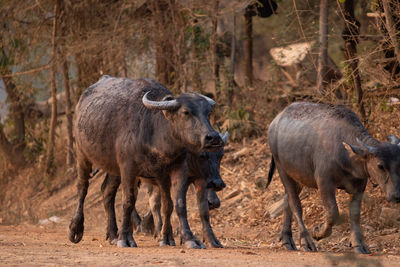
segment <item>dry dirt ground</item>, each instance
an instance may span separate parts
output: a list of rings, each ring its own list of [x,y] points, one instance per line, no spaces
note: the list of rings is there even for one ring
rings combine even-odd
[[[29,213],[39,216],[34,221],[12,225],[0,225],[0,265],[43,265],[60,266],[81,265],[120,266],[124,264],[155,265],[159,264],[177,266],[185,265],[196,266],[202,265],[217,266],[247,265],[254,266],[315,266],[328,265],[389,266],[400,265],[399,222],[400,215],[397,205],[386,203],[380,190],[369,185],[365,197],[362,215],[362,226],[372,254],[360,256],[352,254],[349,244],[348,197],[344,192],[337,191],[339,207],[344,219],[344,223],[335,227],[331,236],[316,243],[319,253],[310,253],[301,251],[289,252],[280,246],[279,237],[281,226],[281,214],[274,209],[282,198],[283,189],[276,174],[269,189],[265,189],[266,175],[269,168],[269,153],[264,137],[239,144],[229,145],[221,168],[221,173],[227,185],[226,189],[218,193],[221,200],[221,208],[211,211],[211,220],[215,233],[225,248],[221,249],[189,250],[179,245],[171,248],[160,248],[154,238],[142,234],[134,235],[139,248],[119,248],[109,245],[105,238],[105,228],[106,224],[100,191],[103,175],[101,173],[91,180],[88,194],[85,204],[85,233],[82,241],[78,244],[70,243],[67,237],[67,227],[76,204],[76,194],[74,182],[64,186],[52,195],[38,202],[34,196],[32,200],[32,206]],[[324,217],[322,205],[315,190],[304,190],[302,203],[306,225],[310,229],[322,223]],[[188,192],[188,215],[190,224],[194,233],[201,239],[201,224],[199,219],[193,189]],[[140,214],[144,214],[148,208],[145,196],[142,191],[138,198],[137,207]],[[121,196],[119,191],[117,197],[117,219],[121,208]],[[299,234],[294,223],[294,237],[298,246]],[[46,220],[56,215],[57,222]],[[173,217],[173,225],[177,225],[177,218]],[[179,237],[174,237],[179,244]]]
[[[287,252],[281,249],[272,249],[263,247],[255,248],[246,246],[228,245],[223,249],[214,249],[192,250],[184,249],[180,246],[169,248],[159,248],[151,238],[140,235],[136,237],[139,248],[119,248],[110,245],[100,237],[103,236],[102,229],[89,229],[80,244],[72,244],[67,240],[65,232],[66,225],[52,225],[41,227],[34,225],[21,225],[19,226],[0,226],[0,266],[121,266],[126,265],[153,266],[283,266],[328,266],[332,265],[341,266],[400,266],[400,257],[392,255],[378,255],[357,256],[350,254],[311,253],[299,252]]]
[[[400,205],[387,203],[380,189],[369,183],[364,198],[361,216],[361,223],[366,241],[372,254],[359,256],[351,253],[352,249],[349,244],[348,196],[345,192],[337,190],[338,205],[343,218],[343,224],[334,227],[331,237],[315,242],[319,252],[309,253],[301,251],[289,252],[282,248],[279,239],[282,219],[278,207],[283,195],[283,188],[276,173],[269,188],[265,189],[270,157],[266,136],[228,145],[221,167],[221,174],[228,187],[218,193],[221,200],[221,208],[211,211],[211,222],[216,235],[225,248],[221,249],[189,250],[179,246],[161,249],[153,238],[142,234],[134,235],[139,248],[119,248],[109,245],[105,238],[106,221],[101,198],[100,188],[103,178],[101,173],[91,180],[88,194],[85,204],[85,233],[82,241],[78,244],[72,244],[67,237],[67,227],[74,211],[77,198],[73,172],[58,173],[53,180],[43,178],[39,172],[34,175],[31,170],[21,172],[19,176],[4,180],[0,192],[0,265],[65,266],[75,265],[92,266],[119,266],[128,264],[149,265],[197,266],[201,265],[218,266],[246,265],[255,266],[319,266],[323,265],[364,266],[400,266]],[[369,119],[374,123],[368,130],[378,139],[383,141],[388,133],[400,134],[400,118],[396,115],[400,110],[396,107],[392,112],[375,112],[376,116]],[[323,222],[324,212],[319,196],[315,190],[305,189],[302,194],[303,213],[306,226],[311,230]],[[200,238],[201,226],[192,189],[188,191],[188,216],[190,225],[195,235]],[[143,215],[147,209],[145,196],[140,192],[137,204],[138,212]],[[121,195],[118,191],[116,203],[117,219],[121,209]],[[294,241],[299,246],[299,233],[294,222]],[[46,221],[53,216],[57,216],[57,222]],[[173,217],[173,226],[177,225],[177,219]],[[174,238],[179,244],[179,237]]]

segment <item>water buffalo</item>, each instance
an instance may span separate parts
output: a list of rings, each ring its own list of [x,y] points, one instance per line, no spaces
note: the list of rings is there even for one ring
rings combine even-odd
[[[77,186],[79,198],[77,208],[69,227],[69,239],[77,244],[83,236],[84,226],[83,206],[88,186],[88,181],[93,165],[112,175],[121,177],[123,210],[122,215],[122,223],[118,233],[117,245],[121,247],[136,247],[132,232],[131,215],[135,206],[136,196],[135,186],[137,177],[156,177],[156,182],[159,186],[162,202],[163,224],[161,234],[161,245],[174,245],[170,218],[174,204],[180,223],[181,235],[186,246],[190,248],[200,248],[204,246],[192,233],[187,222],[186,195],[188,185],[186,156],[188,151],[194,153],[218,150],[223,146],[223,142],[219,134],[211,127],[208,117],[215,103],[212,99],[196,93],[184,93],[175,99],[169,90],[159,83],[153,80],[147,79],[132,80],[127,78],[115,78],[104,75],[98,82],[88,88],[83,92],[77,105],[75,113],[76,119],[74,128],[76,143],[78,182]]]
[[[220,205],[218,197],[213,190],[217,191],[222,190],[225,186],[219,172],[220,163],[224,153],[223,149],[215,152],[205,152],[198,154],[188,153],[187,157],[188,169],[188,182],[194,184],[196,192],[198,207],[199,207],[200,217],[203,227],[203,239],[212,247],[222,247],[222,245],[215,236],[210,224],[209,216],[210,202],[213,208]],[[156,183],[154,178],[140,178],[141,186],[147,193],[149,200],[150,212],[145,215],[142,221],[134,208],[132,216],[134,226],[148,232],[152,232],[159,237],[162,226],[162,218],[160,210],[161,206],[161,197],[159,188]],[[115,218],[115,210],[114,206],[116,193],[120,183],[120,177],[116,176],[111,176],[107,174],[102,185],[102,189],[104,205],[108,219],[107,232],[106,238],[110,240],[111,243],[115,243],[117,235],[117,226]],[[227,141],[228,133],[222,136],[225,145]]]
[[[300,228],[300,240],[302,249],[315,251],[316,248],[310,235],[303,223],[301,202],[298,195],[303,186],[317,188],[327,213],[325,222],[321,229],[316,228],[313,232],[313,237],[318,240],[330,235],[334,224],[338,223],[339,213],[335,197],[336,188],[343,189],[352,195],[350,206],[351,244],[358,253],[369,253],[367,246],[364,242],[360,226],[360,213],[362,197],[369,177],[375,179],[386,194],[388,201],[400,202],[400,154],[399,139],[392,135],[388,137],[390,142],[380,142],[370,136],[355,113],[343,106],[298,102],[290,105],[281,112],[271,123],[268,130],[268,140],[272,155],[271,167],[268,177],[268,184],[270,183],[275,167],[277,168],[286,193],[286,207],[284,211],[284,219],[281,240],[288,250],[296,250],[292,235],[291,224],[293,211]]]

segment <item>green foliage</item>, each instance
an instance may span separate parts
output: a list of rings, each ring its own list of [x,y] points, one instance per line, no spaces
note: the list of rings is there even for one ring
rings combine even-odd
[[[8,68],[14,64],[12,59],[8,56],[4,50],[3,48],[0,52],[0,72],[3,73],[7,72]]]
[[[190,42],[194,45],[197,52],[203,52],[207,50],[210,44],[209,42],[210,38],[210,34],[208,34],[198,25],[188,25],[185,30],[186,36],[186,40]]]
[[[383,98],[380,102],[379,105],[380,109],[385,112],[393,112],[394,109],[393,105],[389,105],[387,102],[387,99]]]
[[[229,135],[231,140],[237,141],[242,139],[246,137],[250,137],[256,135],[259,129],[257,124],[254,120],[252,114],[241,106],[238,106],[232,109],[226,105],[224,114],[225,113],[223,117],[228,118],[222,123],[222,128],[229,131]]]

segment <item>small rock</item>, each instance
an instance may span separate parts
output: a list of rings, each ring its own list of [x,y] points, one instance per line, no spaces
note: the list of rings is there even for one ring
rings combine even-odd
[[[248,153],[249,149],[246,147],[242,148],[242,149],[238,151],[233,154],[233,157],[235,160],[244,155]]]
[[[396,104],[400,101],[399,98],[394,97],[390,97],[388,103],[391,104],[395,104],[396,102]]]
[[[181,249],[180,252],[181,253],[186,253],[185,250]]]
[[[42,219],[44,220],[39,220],[39,224],[40,224],[44,225],[49,223],[49,220],[47,219]]]
[[[56,216],[52,216],[47,220],[54,222],[55,223],[59,223],[61,220],[62,219]]]

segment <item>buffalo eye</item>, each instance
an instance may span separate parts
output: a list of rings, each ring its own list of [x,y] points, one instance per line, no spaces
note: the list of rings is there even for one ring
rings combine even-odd
[[[384,166],[381,164],[379,164],[377,165],[380,170],[383,171],[384,171]]]
[[[191,113],[187,110],[185,110],[184,109],[183,114],[187,116],[188,115]]]
[[[200,156],[200,159],[205,160],[207,159],[207,156],[204,154],[200,154],[199,158]]]

